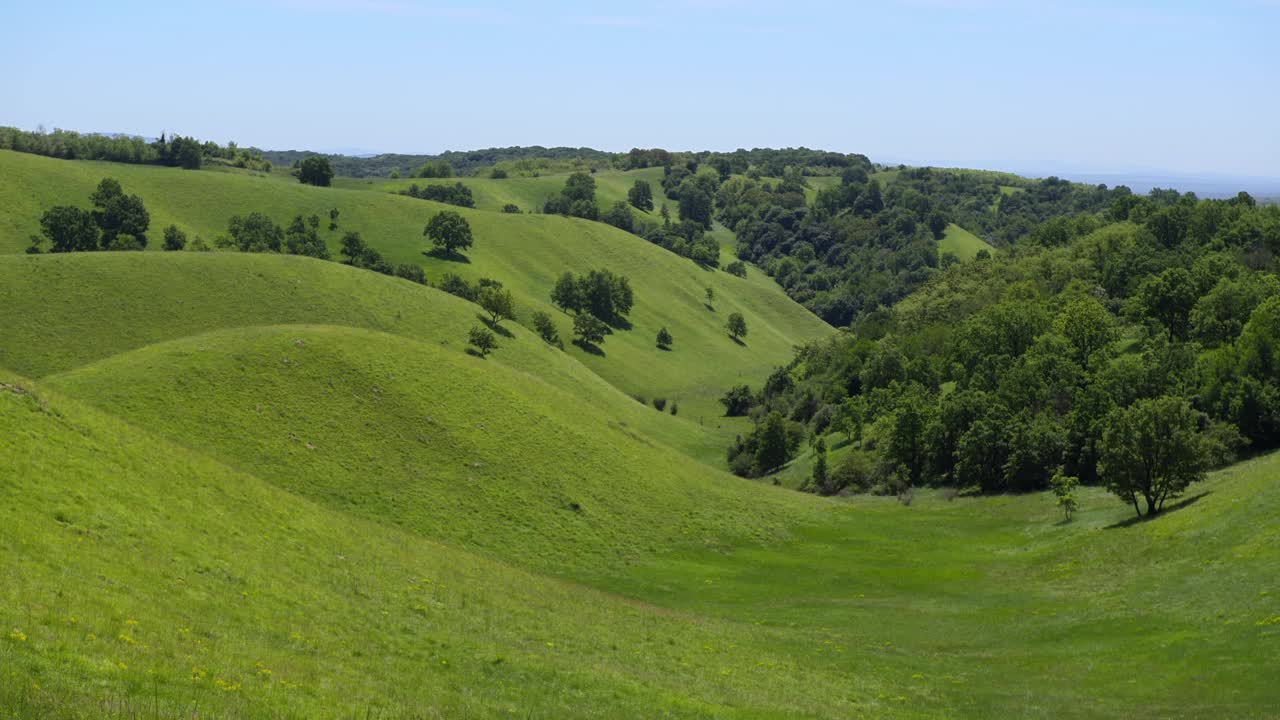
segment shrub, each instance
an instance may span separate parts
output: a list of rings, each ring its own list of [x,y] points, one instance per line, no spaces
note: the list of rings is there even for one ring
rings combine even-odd
[[[552,319],[547,313],[539,311],[535,313],[532,318],[535,330],[544,341],[556,347],[562,347],[562,343],[558,333],[558,330]]]
[[[670,414],[675,417],[678,413],[678,402],[672,401],[670,408]]]
[[[745,278],[747,274],[746,264],[741,260],[737,260],[726,265],[725,270],[730,274],[741,278]]]
[[[167,251],[179,251],[184,249],[187,243],[187,235],[175,225],[171,225],[164,230],[163,237],[163,249]]]
[[[503,206],[503,212],[509,214],[519,214],[522,212],[517,204],[509,203]]]
[[[665,327],[663,327],[658,331],[656,338],[657,347],[664,349],[669,349],[673,342],[673,339],[671,335]]]
[[[664,411],[668,401],[664,398],[656,398],[656,396],[653,400],[653,404],[656,409],[661,412]]]
[[[419,266],[411,264],[399,264],[395,270],[395,275],[399,277],[419,284],[426,285],[427,281],[423,268]]]

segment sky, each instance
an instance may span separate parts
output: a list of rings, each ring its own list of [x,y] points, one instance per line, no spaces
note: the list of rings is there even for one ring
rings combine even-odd
[[[619,151],[638,146],[702,150],[798,146],[867,154],[873,161],[1066,173],[1156,171],[1280,178],[1280,0],[1136,2],[1022,2],[1015,0],[899,0],[832,2],[760,0],[633,0],[629,2],[476,2],[416,0],[231,0],[220,2],[80,2],[0,0],[0,125],[159,135],[162,131],[271,149],[423,153],[510,145],[583,146]]]

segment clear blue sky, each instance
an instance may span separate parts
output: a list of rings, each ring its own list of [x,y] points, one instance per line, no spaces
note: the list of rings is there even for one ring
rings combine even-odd
[[[421,152],[509,145],[583,145],[618,151],[636,146],[699,149],[801,145],[868,154],[873,160],[1018,169],[1108,171],[1153,168],[1186,172],[1280,176],[1280,0],[1173,2],[1018,2],[1014,0],[888,0],[862,3],[761,0],[659,0],[626,2],[432,2],[428,0],[275,0],[211,2],[6,2],[0,20],[0,124],[158,135],[162,130],[261,147]]]

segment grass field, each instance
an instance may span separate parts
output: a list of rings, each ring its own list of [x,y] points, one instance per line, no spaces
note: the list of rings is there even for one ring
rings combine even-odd
[[[951,222],[947,228],[944,236],[939,242],[939,254],[950,252],[962,260],[972,260],[978,252],[984,249],[993,254],[997,252],[995,248],[974,234]]]
[[[681,413],[729,435],[742,429],[740,423],[716,420],[722,409],[716,400],[728,386],[741,382],[759,383],[773,367],[789,359],[794,345],[825,336],[831,328],[788,298],[769,277],[754,271],[745,279],[701,268],[639,238],[599,223],[556,216],[509,215],[481,210],[461,210],[472,226],[477,241],[464,263],[424,255],[428,246],[421,230],[430,217],[448,206],[381,192],[312,187],[245,175],[102,163],[72,162],[0,151],[0,175],[13,180],[0,185],[0,206],[11,209],[0,216],[0,252],[19,252],[38,228],[39,213],[53,204],[88,204],[87,198],[102,176],[118,177],[127,192],[141,194],[151,214],[153,235],[171,222],[210,241],[224,231],[229,216],[261,210],[282,224],[297,214],[325,214],[333,206],[341,210],[338,232],[321,231],[335,252],[341,232],[355,229],[392,262],[422,264],[433,280],[450,271],[472,280],[485,276],[501,280],[516,295],[518,320],[527,323],[536,309],[552,313],[564,338],[571,337],[571,318],[549,305],[549,291],[556,277],[565,270],[581,272],[604,267],[628,276],[638,298],[630,319],[634,328],[610,335],[600,356],[566,343],[566,352],[627,394],[678,401]],[[729,312],[742,312],[751,330],[744,346],[736,343],[722,330]],[[673,352],[658,351],[653,340],[660,327],[667,327],[675,339]],[[710,307],[704,303],[704,288],[713,287],[717,299]]]

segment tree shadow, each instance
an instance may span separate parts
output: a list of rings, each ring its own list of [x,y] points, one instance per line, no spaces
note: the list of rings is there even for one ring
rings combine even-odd
[[[746,347],[746,343],[744,341],[737,337],[730,335],[729,337],[737,344],[742,347]]]
[[[487,359],[487,355],[483,354],[474,348],[472,347],[465,348],[465,353],[474,357],[481,359]]]
[[[580,339],[574,339],[571,343],[588,353],[600,357],[605,357],[605,352],[598,346]]]
[[[632,323],[626,318],[621,316],[617,316],[611,322],[605,323],[612,329],[625,330],[631,330],[633,327]]]
[[[1155,515],[1146,515],[1130,517],[1107,526],[1106,529],[1114,529],[1130,527],[1135,525],[1162,517],[1170,513],[1189,507],[1208,495],[1212,494],[1213,490],[1207,490],[1196,495],[1188,497],[1169,505]]]
[[[478,313],[475,317],[479,320],[494,333],[510,339],[514,337],[513,333],[508,329],[493,321],[488,317]]]
[[[668,345],[664,345],[660,344],[656,346],[658,349],[667,352],[669,352],[673,349]]]
[[[703,302],[703,304],[706,309],[711,312],[716,312],[715,307],[708,303]]]
[[[460,253],[454,252],[449,252],[441,248],[434,248],[427,251],[423,251],[423,255],[437,259],[452,262],[464,264],[470,264],[471,260],[466,256]]]

